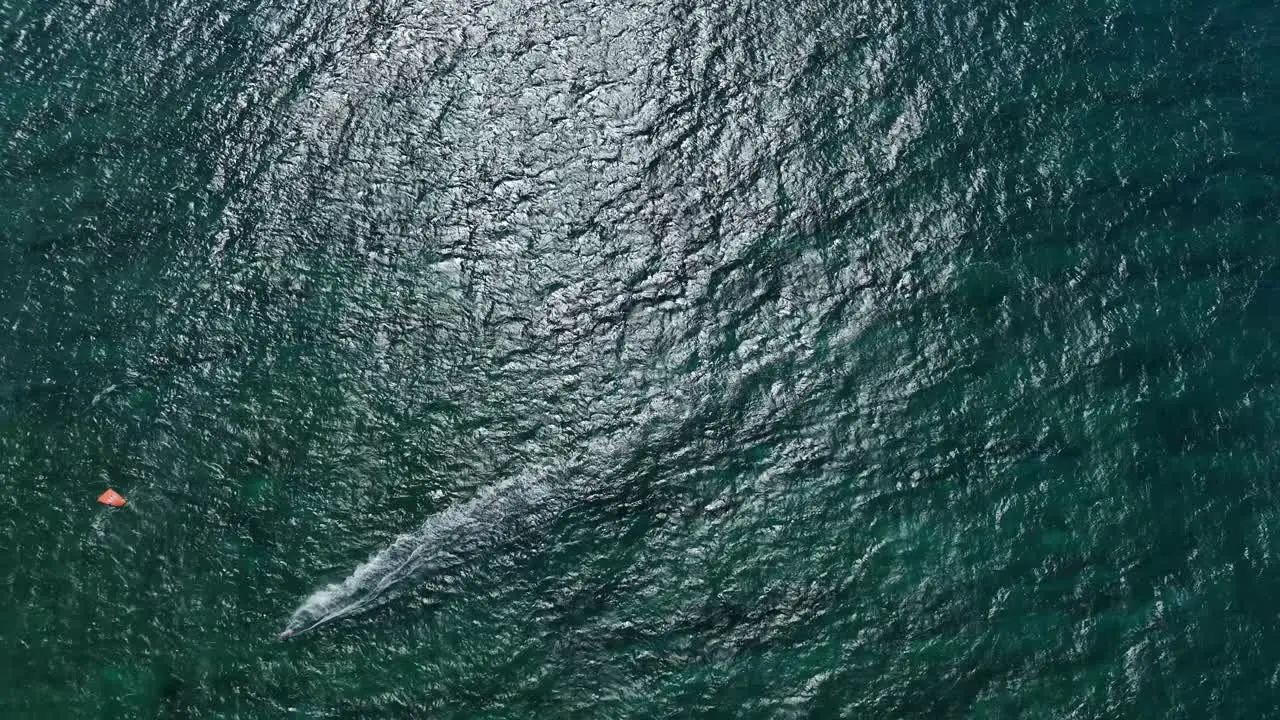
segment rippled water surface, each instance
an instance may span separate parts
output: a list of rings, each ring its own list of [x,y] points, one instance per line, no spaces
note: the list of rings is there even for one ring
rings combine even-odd
[[[395,0],[346,2],[0,0],[0,648],[0,715],[7,717],[855,717],[1266,717],[1280,700],[1280,444],[1280,230],[1280,8],[1261,0],[1004,2]],[[109,485],[130,499],[119,511],[92,502]]]

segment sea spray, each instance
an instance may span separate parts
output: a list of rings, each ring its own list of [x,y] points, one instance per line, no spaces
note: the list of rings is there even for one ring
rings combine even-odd
[[[470,561],[479,553],[496,546],[526,528],[532,527],[558,509],[557,496],[544,483],[526,478],[518,478],[497,483],[482,490],[472,499],[433,515],[415,531],[398,536],[391,544],[357,567],[346,579],[315,591],[295,610],[280,636],[284,638],[369,610],[394,597],[409,586],[408,581],[453,568]]]

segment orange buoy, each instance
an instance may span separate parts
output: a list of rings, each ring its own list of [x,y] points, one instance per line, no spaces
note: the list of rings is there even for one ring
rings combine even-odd
[[[115,507],[123,507],[126,503],[126,499],[114,490],[109,488],[101,495],[96,499],[99,503]]]

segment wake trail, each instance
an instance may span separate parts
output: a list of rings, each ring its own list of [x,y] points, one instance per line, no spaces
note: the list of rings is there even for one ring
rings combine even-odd
[[[556,511],[559,504],[555,495],[543,483],[526,479],[514,479],[492,485],[482,490],[472,499],[431,516],[415,531],[398,536],[391,544],[355,568],[346,579],[315,591],[298,606],[279,636],[283,639],[371,609],[396,596],[406,581],[459,566],[483,551],[496,546]]]

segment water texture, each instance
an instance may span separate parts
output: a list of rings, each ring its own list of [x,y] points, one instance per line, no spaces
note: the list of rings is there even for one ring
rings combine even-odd
[[[663,717],[1268,718],[1280,702],[1280,443],[1280,230],[1280,8],[1259,0],[1026,2],[430,0],[332,2],[0,0],[0,604],[0,718],[656,718]],[[119,511],[92,502],[109,485],[130,499]]]

